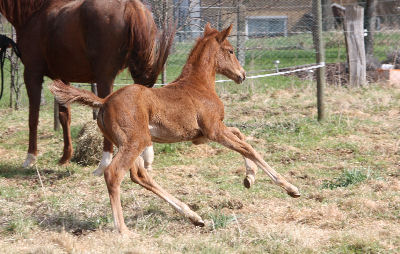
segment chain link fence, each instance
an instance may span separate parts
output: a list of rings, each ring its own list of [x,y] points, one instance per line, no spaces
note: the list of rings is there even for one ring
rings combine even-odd
[[[165,21],[164,16],[168,17],[177,24],[177,33],[173,49],[167,64],[167,80],[170,81],[177,77],[196,38],[202,35],[204,26],[207,22],[220,31],[232,24],[233,29],[229,39],[236,48],[238,59],[244,67],[249,75],[257,75],[290,69],[301,68],[316,65],[316,52],[313,39],[313,28],[314,24],[312,0],[301,0],[291,1],[287,0],[265,1],[248,0],[244,1],[236,0],[232,1],[222,0],[176,0],[168,2],[151,0],[145,2],[153,12],[156,20],[161,24]]]
[[[177,77],[196,38],[202,34],[204,25],[208,22],[214,27],[220,30],[233,23],[234,29],[229,39],[237,49],[237,56],[249,75],[258,76],[267,76],[278,71],[284,73],[289,70],[305,70],[294,75],[301,78],[311,75],[307,71],[318,65],[316,58],[317,51],[315,40],[319,39],[323,40],[326,47],[327,77],[328,82],[339,85],[347,84],[346,47],[343,26],[343,20],[346,6],[357,5],[364,7],[365,27],[365,41],[368,58],[367,62],[369,70],[375,70],[380,67],[382,63],[391,63],[400,65],[400,1],[396,0],[321,0],[322,5],[323,31],[322,38],[316,38],[315,27],[315,13],[312,0],[276,0],[272,1],[252,0],[202,0],[175,0],[166,2],[158,0],[147,0],[146,4],[153,12],[160,25],[168,18],[177,24],[177,34],[171,56],[168,61],[165,81],[170,81]],[[370,73],[369,81],[379,81]]]
[[[178,76],[196,39],[203,34],[204,25],[208,22],[219,31],[233,23],[233,31],[229,38],[232,45],[236,47],[238,58],[243,65],[249,76],[262,77],[289,72],[289,78],[298,79],[314,77],[313,69],[320,66],[316,60],[317,50],[315,40],[324,40],[327,69],[326,76],[328,83],[340,85],[347,84],[346,48],[343,27],[343,18],[346,6],[351,5],[360,5],[366,8],[365,16],[368,28],[365,32],[366,37],[372,34],[372,51],[367,62],[372,69],[384,63],[400,68],[400,1],[396,0],[322,0],[323,35],[320,39],[315,31],[315,11],[313,11],[313,0],[276,0],[270,1],[254,0],[141,0],[152,11],[154,19],[160,27],[167,22],[174,22],[177,26],[177,31],[171,54],[168,59],[166,69],[159,82],[163,83],[172,81]],[[23,85],[23,66],[10,51],[7,56],[12,62],[5,67],[6,76],[5,85],[7,102],[3,99],[0,103],[3,107],[8,104],[14,107],[23,107],[29,105]],[[0,24],[0,32],[11,38],[16,39],[11,26],[3,17]],[[117,84],[133,83],[128,72],[123,72],[116,80]],[[367,12],[370,3],[373,3],[372,14]],[[261,82],[267,83],[268,79],[263,78]],[[303,70],[294,74],[290,71]],[[16,94],[21,94],[17,101]],[[10,77],[14,77],[12,81],[10,86]]]

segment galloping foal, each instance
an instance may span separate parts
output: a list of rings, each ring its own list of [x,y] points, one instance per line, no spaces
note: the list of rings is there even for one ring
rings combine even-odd
[[[203,220],[185,204],[178,200],[163,189],[154,181],[145,168],[143,159],[139,155],[154,142],[169,143],[184,141],[191,141],[196,144],[214,141],[240,153],[245,159],[247,169],[245,183],[246,187],[250,187],[255,178],[255,171],[257,166],[267,173],[274,183],[285,189],[291,197],[300,197],[298,189],[288,182],[266,163],[258,153],[248,144],[244,141],[244,137],[238,129],[225,126],[223,122],[224,116],[224,107],[215,90],[215,74],[220,73],[240,84],[245,78],[245,73],[238,61],[231,45],[226,39],[231,30],[232,26],[220,32],[212,28],[207,24],[205,28],[204,36],[199,38],[191,52],[180,76],[173,82],[161,88],[150,89],[139,85],[131,85],[118,90],[106,98],[102,99],[87,91],[68,86],[59,81],[53,83],[50,88],[60,103],[66,104],[76,102],[96,108],[100,108],[98,120],[98,125],[106,138],[114,143],[119,149],[111,164],[106,168],[104,174],[110,198],[115,225],[121,233],[128,231],[124,221],[120,199],[120,184],[126,172],[130,169],[130,176],[132,181],[155,193],[167,202],[180,213],[191,220],[197,226],[204,226]]]

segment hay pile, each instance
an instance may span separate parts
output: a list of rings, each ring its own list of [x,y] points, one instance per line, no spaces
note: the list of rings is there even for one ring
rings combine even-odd
[[[98,164],[101,158],[103,149],[103,138],[102,134],[98,128],[96,121],[91,121],[86,123],[80,131],[78,135],[77,143],[72,160],[73,161],[85,166]]]

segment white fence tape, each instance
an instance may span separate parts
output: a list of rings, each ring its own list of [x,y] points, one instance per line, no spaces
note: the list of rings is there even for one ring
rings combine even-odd
[[[317,65],[314,65],[297,69],[285,71],[280,71],[273,73],[264,74],[260,75],[257,75],[246,77],[246,79],[255,79],[259,78],[275,76],[289,74],[302,71],[307,71],[324,67],[326,63],[322,62]],[[234,82],[231,80],[217,80],[216,83],[229,82]],[[114,86],[127,86],[133,84],[133,83],[129,84],[114,84]],[[75,84],[73,85],[80,86],[89,86],[91,85]],[[156,84],[153,86],[163,86],[167,84],[165,84]]]

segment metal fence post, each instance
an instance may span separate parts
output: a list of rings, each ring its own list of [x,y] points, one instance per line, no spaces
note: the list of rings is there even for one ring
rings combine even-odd
[[[239,62],[243,67],[245,64],[245,36],[246,38],[245,29],[245,25],[246,9],[241,0],[238,0],[237,3],[237,57],[239,61]]]
[[[317,99],[318,117],[318,121],[323,120],[324,116],[324,89],[326,81],[325,78],[326,67],[325,66],[325,52],[322,35],[322,11],[321,0],[313,0],[313,15],[314,13],[313,38],[314,44],[316,51],[316,60],[317,64],[323,64],[324,66],[319,68],[316,70],[317,80]]]

